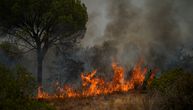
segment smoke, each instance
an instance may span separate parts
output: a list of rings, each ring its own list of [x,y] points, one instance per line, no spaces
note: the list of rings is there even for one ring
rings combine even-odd
[[[101,48],[105,48],[104,45],[107,44],[114,48],[117,52],[112,55],[112,52],[107,53],[103,56],[110,56],[108,60],[112,60],[112,56],[114,58],[123,65],[127,67],[131,67],[141,58],[145,60],[145,63],[151,66],[157,66],[162,69],[166,69],[170,64],[171,66],[173,60],[178,60],[176,55],[179,53],[182,47],[189,50],[193,47],[192,43],[193,39],[193,16],[190,11],[193,10],[193,0],[164,0],[160,1],[154,0],[96,0],[92,1],[88,0],[83,0],[88,8],[89,15],[89,19],[87,31],[86,35],[82,42],[82,47],[89,47],[92,51],[93,47]],[[107,49],[102,49],[99,53],[104,54],[102,53],[106,51],[111,51]],[[98,55],[99,59],[103,59],[101,55]],[[94,58],[97,58],[96,54]]]
[[[106,17],[106,13],[107,15],[106,10],[107,6],[105,5],[107,5],[106,0],[82,0],[86,5],[88,10],[87,11],[89,16],[89,20],[87,24],[87,28],[88,30],[85,37],[83,38],[86,39],[82,41],[82,44],[86,46],[87,44],[87,46],[91,46],[95,45],[96,40],[99,38],[103,37],[103,34],[105,29],[108,22],[108,19]]]

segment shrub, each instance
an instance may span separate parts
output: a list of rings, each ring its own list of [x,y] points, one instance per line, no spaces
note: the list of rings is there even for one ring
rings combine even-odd
[[[0,87],[0,110],[51,110],[51,107],[45,103],[39,102],[33,99],[34,88],[35,82],[32,77],[30,73],[26,71],[27,70],[18,66],[16,69],[11,70],[2,65],[0,65],[0,82],[1,80]]]
[[[193,85],[192,87],[193,81],[193,74],[187,73],[181,69],[173,69],[175,70],[171,70],[164,73],[160,78],[155,80],[152,85],[152,88],[159,92],[163,99],[161,102],[161,106],[162,106],[164,110],[192,110],[193,108]]]

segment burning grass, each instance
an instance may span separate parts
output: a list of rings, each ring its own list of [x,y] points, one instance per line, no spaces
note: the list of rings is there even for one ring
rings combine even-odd
[[[124,78],[125,71],[123,67],[115,63],[112,64],[112,68],[114,75],[111,81],[107,81],[103,78],[99,77],[96,76],[97,72],[97,70],[93,70],[92,72],[88,73],[82,73],[80,76],[82,80],[82,85],[80,90],[77,90],[71,87],[72,86],[65,85],[62,87],[57,87],[59,88],[57,92],[53,94],[49,94],[45,92],[40,88],[38,90],[38,100],[44,101],[54,106],[58,110],[158,110],[156,104],[158,100],[159,100],[157,95],[149,95],[149,93],[144,93],[142,88],[144,84],[148,86],[150,85],[155,76],[156,71],[149,72],[149,75],[147,75],[148,71],[147,72],[147,68],[142,66],[142,62],[139,62],[133,69],[131,73],[130,72],[130,76],[129,80]],[[150,78],[145,78],[148,76]]]
[[[145,79],[145,74],[147,73],[147,69],[145,66],[143,69],[142,64],[142,62],[140,62],[134,67],[132,73],[131,71],[131,75],[130,79],[126,80],[124,78],[125,71],[123,67],[118,65],[115,63],[112,64],[112,68],[114,73],[114,77],[113,77],[112,81],[105,81],[104,78],[96,77],[97,71],[98,70],[95,70],[90,73],[82,73],[81,75],[82,83],[82,87],[80,91],[78,91],[73,88],[69,86],[65,85],[62,87],[57,87],[59,88],[57,94],[52,94],[52,95],[45,92],[41,89],[41,87],[38,88],[38,94],[37,98],[40,99],[59,99],[70,98],[83,97],[87,97],[94,96],[111,94],[117,92],[127,92],[136,88],[138,88],[142,86]]]

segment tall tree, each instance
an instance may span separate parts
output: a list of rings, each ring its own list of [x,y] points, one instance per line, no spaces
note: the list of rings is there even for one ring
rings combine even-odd
[[[84,4],[79,0],[8,0],[0,0],[0,28],[1,32],[5,33],[9,38],[13,38],[19,46],[23,46],[29,48],[30,50],[35,49],[37,53],[37,63],[38,61],[37,70],[37,74],[38,84],[42,86],[42,69],[43,61],[48,50],[50,48],[55,45],[62,43],[63,44],[75,43],[78,38],[82,38],[85,32],[86,28],[86,23],[88,19],[86,8]]]

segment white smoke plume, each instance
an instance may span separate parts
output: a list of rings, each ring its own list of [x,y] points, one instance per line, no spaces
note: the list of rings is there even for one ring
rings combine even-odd
[[[177,51],[182,47],[188,48],[192,48],[193,34],[193,16],[190,11],[193,10],[193,0],[160,0],[162,1],[154,0],[91,0],[82,0],[86,5],[88,9],[89,17],[89,21],[87,25],[87,31],[86,35],[81,44],[84,47],[92,48],[93,47],[98,47],[104,48],[104,44],[108,44],[118,51],[113,55],[109,54],[109,56],[115,57],[116,60],[125,66],[131,67],[135,63],[142,57],[148,65],[157,66],[161,68],[165,68],[170,61],[170,59],[175,59]],[[108,49],[103,51],[109,51]]]

